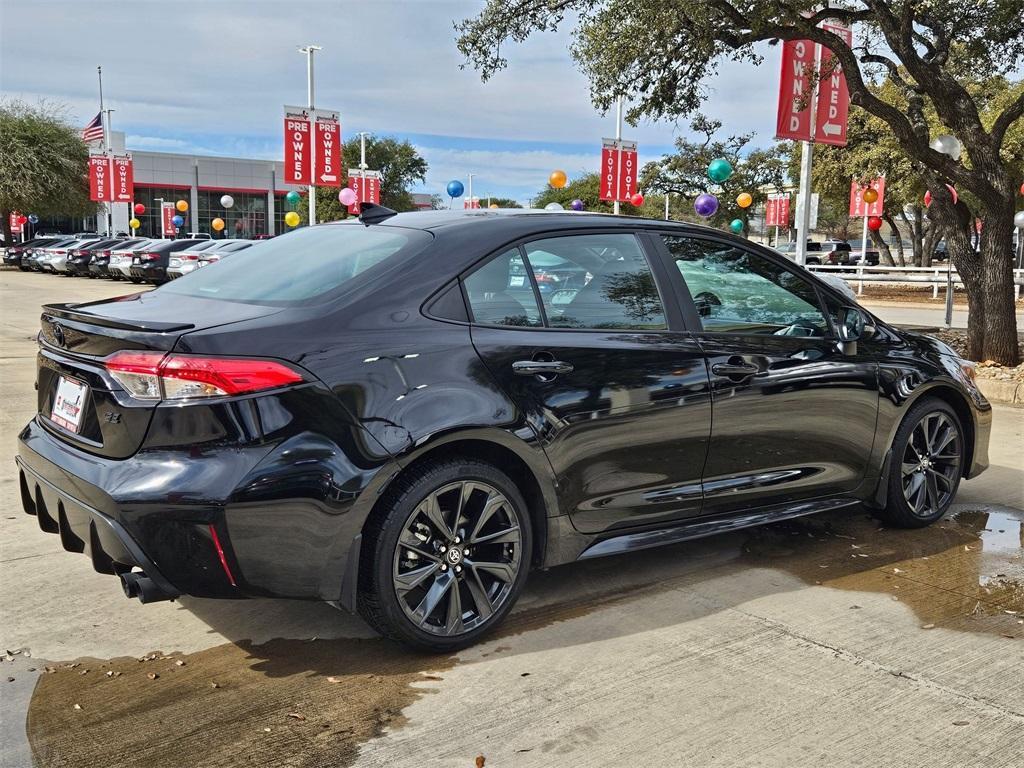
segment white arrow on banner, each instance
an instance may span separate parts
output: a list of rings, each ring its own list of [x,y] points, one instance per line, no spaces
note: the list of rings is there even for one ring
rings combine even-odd
[[[839,125],[831,123],[824,123],[821,127],[822,134],[831,135],[841,135],[842,131],[842,127]]]
[[[320,177],[323,182],[333,181],[337,180],[337,175],[322,174]]]

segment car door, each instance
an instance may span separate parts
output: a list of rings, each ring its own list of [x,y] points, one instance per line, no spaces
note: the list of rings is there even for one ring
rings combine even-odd
[[[538,236],[499,253],[461,280],[472,319],[471,339],[487,370],[519,408],[536,431],[557,477],[561,508],[581,532],[598,532],[616,527],[660,523],[700,514],[702,473],[711,427],[710,396],[702,349],[685,329],[673,292],[665,289],[669,279],[663,260],[650,261],[643,236],[618,229],[614,231]]]
[[[800,269],[767,253],[713,237],[664,233],[659,239],[684,288],[684,302],[691,301],[702,328],[694,333],[707,359],[712,391],[713,428],[703,480],[706,515],[855,491],[865,477],[874,438],[878,403],[877,366],[867,343],[842,351],[835,332],[838,303],[827,299]]]

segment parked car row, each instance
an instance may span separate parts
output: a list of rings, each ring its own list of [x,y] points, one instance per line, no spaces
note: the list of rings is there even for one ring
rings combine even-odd
[[[4,248],[4,265],[18,267],[22,270],[93,278],[106,277],[116,280],[129,280],[134,283],[148,282],[159,284],[178,277],[232,253],[248,248],[254,241],[238,239],[211,240],[208,235],[189,233],[190,237],[178,239],[100,236],[93,233],[80,233],[76,235],[52,235]]]
[[[866,257],[866,265],[878,265],[880,259],[878,250],[869,245],[865,254],[859,240],[852,242],[837,240],[830,240],[823,242],[808,240],[807,249],[806,263],[812,265],[858,265]],[[797,245],[794,241],[778,245],[775,250],[791,259],[795,259]]]

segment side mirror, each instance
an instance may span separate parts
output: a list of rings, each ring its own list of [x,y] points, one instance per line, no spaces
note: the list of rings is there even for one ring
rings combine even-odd
[[[839,350],[844,354],[856,354],[856,343],[861,340],[866,340],[875,334],[875,327],[868,316],[860,308],[849,306],[840,308],[838,315]]]

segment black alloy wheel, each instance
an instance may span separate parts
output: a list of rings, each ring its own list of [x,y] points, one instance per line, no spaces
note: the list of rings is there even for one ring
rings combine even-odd
[[[892,447],[887,518],[892,522],[903,527],[921,527],[937,520],[946,512],[956,494],[963,471],[964,453],[963,429],[956,414],[944,401],[928,399],[914,406],[907,415],[897,434]]]
[[[524,501],[512,481],[495,467],[471,460],[455,459],[428,466],[399,481],[374,545],[374,562],[360,583],[360,613],[382,634],[433,651],[450,651],[471,644],[500,621],[510,609],[524,583],[530,560],[531,531]]]

